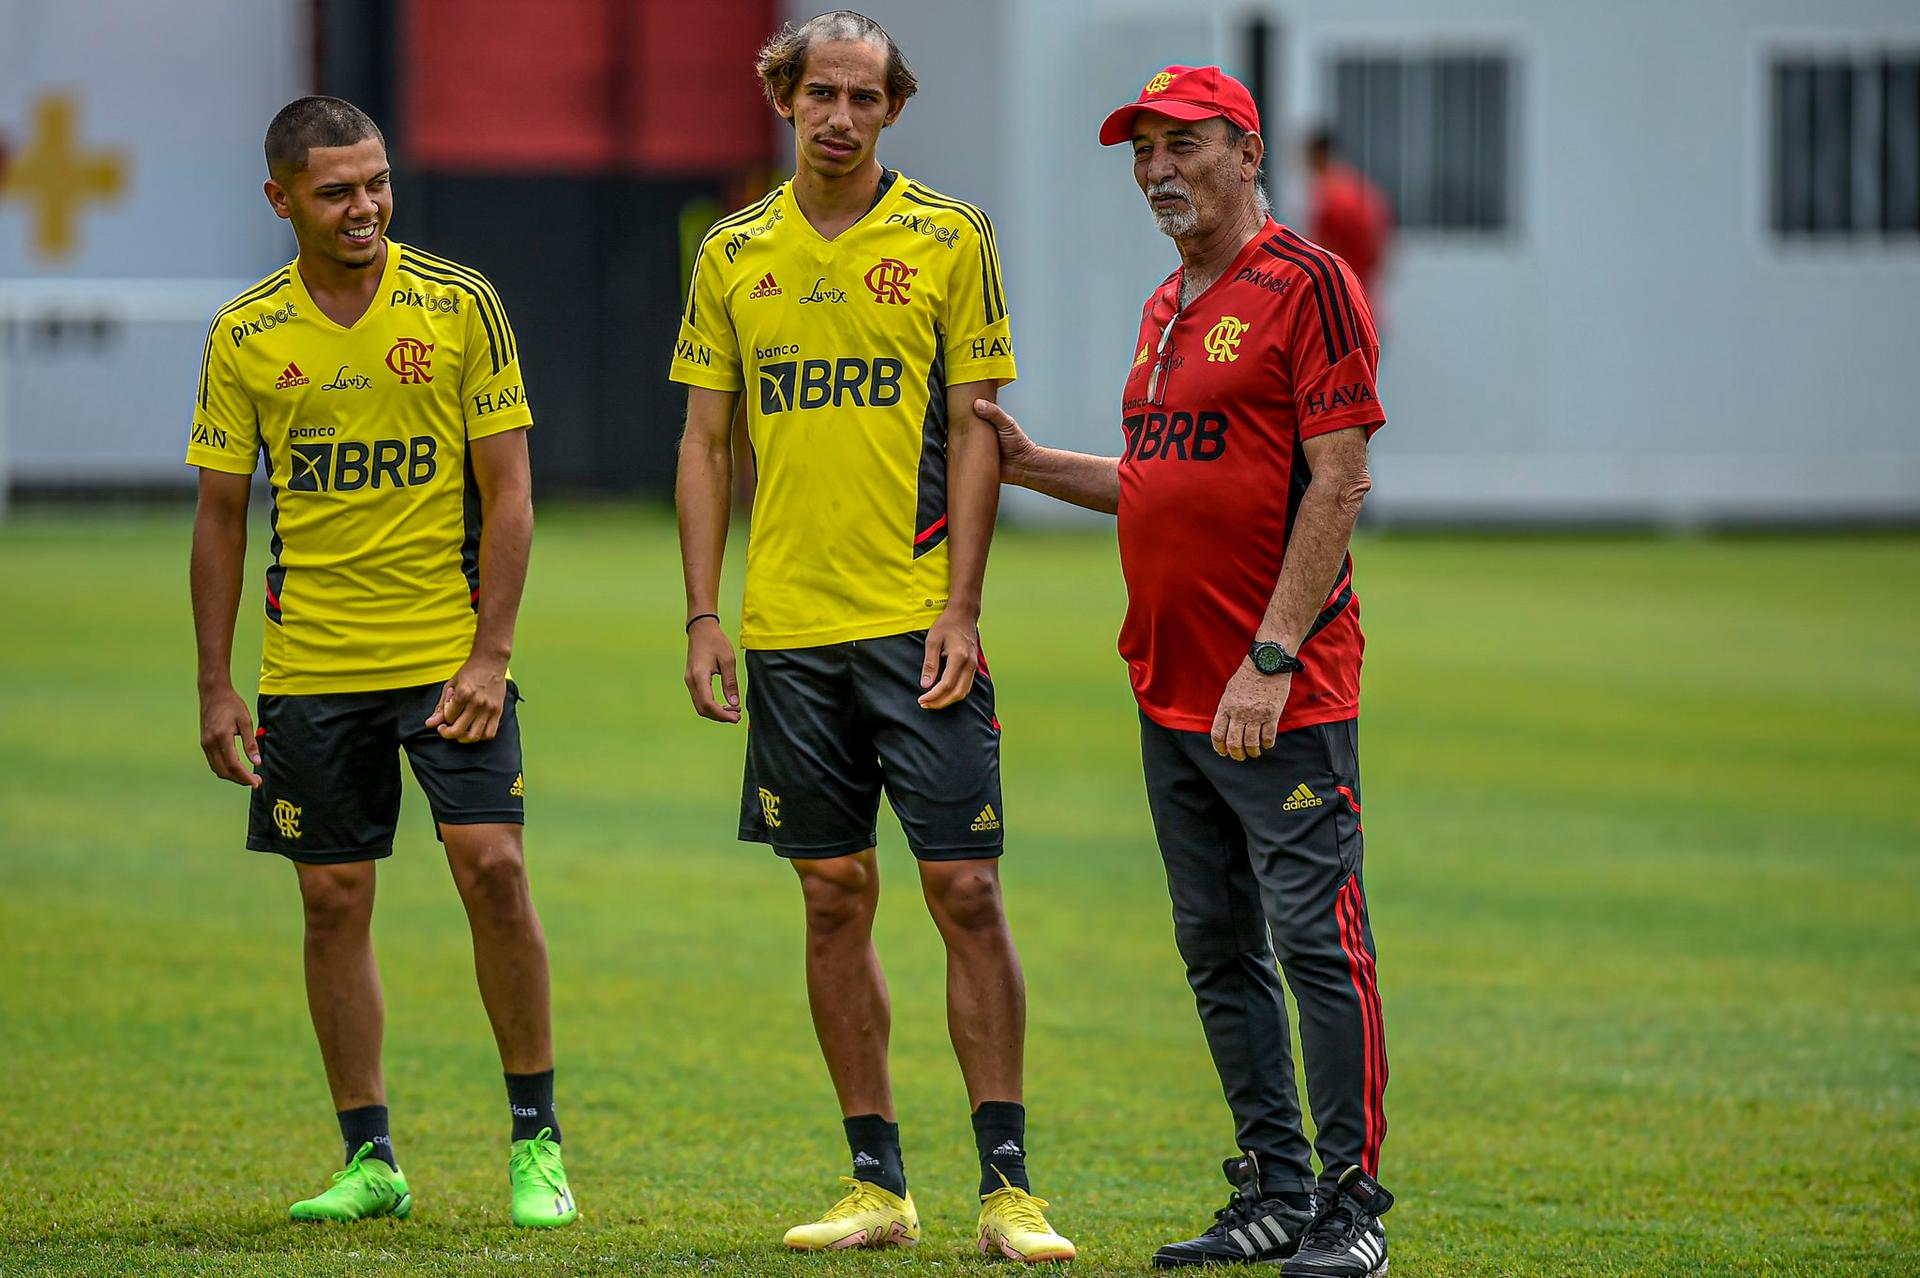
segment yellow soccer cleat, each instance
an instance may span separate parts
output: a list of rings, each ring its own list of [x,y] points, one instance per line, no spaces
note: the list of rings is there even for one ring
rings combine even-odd
[[[793,1250],[822,1251],[860,1247],[873,1248],[917,1245],[920,1238],[920,1225],[910,1192],[903,1198],[873,1183],[845,1176],[839,1178],[853,1188],[818,1220],[790,1228],[783,1239],[786,1247]]]
[[[1053,1230],[1042,1212],[1048,1202],[1010,1184],[1002,1174],[1002,1187],[982,1199],[977,1242],[978,1250],[985,1255],[998,1254],[1022,1263],[1035,1263],[1073,1260],[1077,1254],[1073,1243]]]

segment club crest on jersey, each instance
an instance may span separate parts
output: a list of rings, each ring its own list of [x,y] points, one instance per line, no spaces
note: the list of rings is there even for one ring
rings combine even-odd
[[[1223,316],[1208,332],[1202,342],[1209,362],[1233,362],[1237,360],[1239,342],[1251,326],[1234,316]]]
[[[390,348],[385,359],[386,366],[396,375],[402,384],[420,384],[432,381],[430,359],[435,344],[426,342],[414,337],[400,337]]]
[[[910,301],[908,294],[911,278],[918,274],[918,270],[895,258],[882,258],[865,273],[864,281],[877,303],[905,305]]]

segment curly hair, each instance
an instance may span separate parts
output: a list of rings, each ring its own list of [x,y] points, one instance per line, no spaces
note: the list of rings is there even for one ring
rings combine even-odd
[[[917,91],[918,81],[893,38],[878,22],[858,12],[842,9],[821,14],[796,27],[786,24],[765,43],[757,55],[756,68],[768,100],[776,107],[790,105],[804,66],[806,57],[814,42],[862,41],[886,53],[885,89],[890,104],[902,104]]]

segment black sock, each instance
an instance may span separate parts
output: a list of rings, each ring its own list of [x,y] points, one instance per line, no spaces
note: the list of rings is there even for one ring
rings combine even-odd
[[[981,1165],[980,1193],[983,1197],[1003,1187],[1001,1176],[1011,1186],[1025,1190],[1030,1189],[1027,1173],[1024,1129],[1025,1113],[1023,1104],[1003,1101],[989,1101],[981,1103],[971,1116]]]
[[[886,1120],[876,1113],[844,1118],[843,1123],[853,1162],[853,1174],[857,1179],[881,1186],[897,1196],[905,1197],[906,1185],[897,1124]]]
[[[512,1120],[512,1141],[520,1141],[538,1137],[544,1129],[551,1129],[547,1138],[556,1143],[561,1142],[561,1131],[554,1110],[554,1071],[549,1069],[540,1073],[526,1074],[504,1073]]]
[[[374,1146],[370,1156],[379,1158],[398,1170],[389,1130],[389,1113],[386,1105],[369,1105],[348,1110],[338,1111],[337,1118],[345,1146],[345,1161],[350,1163],[360,1148],[369,1142]]]

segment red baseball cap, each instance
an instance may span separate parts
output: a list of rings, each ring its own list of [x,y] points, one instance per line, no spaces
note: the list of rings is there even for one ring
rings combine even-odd
[[[1250,93],[1241,83],[1217,66],[1196,67],[1168,66],[1145,83],[1136,100],[1112,112],[1100,127],[1099,142],[1108,146],[1130,141],[1135,118],[1144,111],[1185,121],[1198,121],[1222,116],[1247,133],[1260,132],[1259,115]]]

